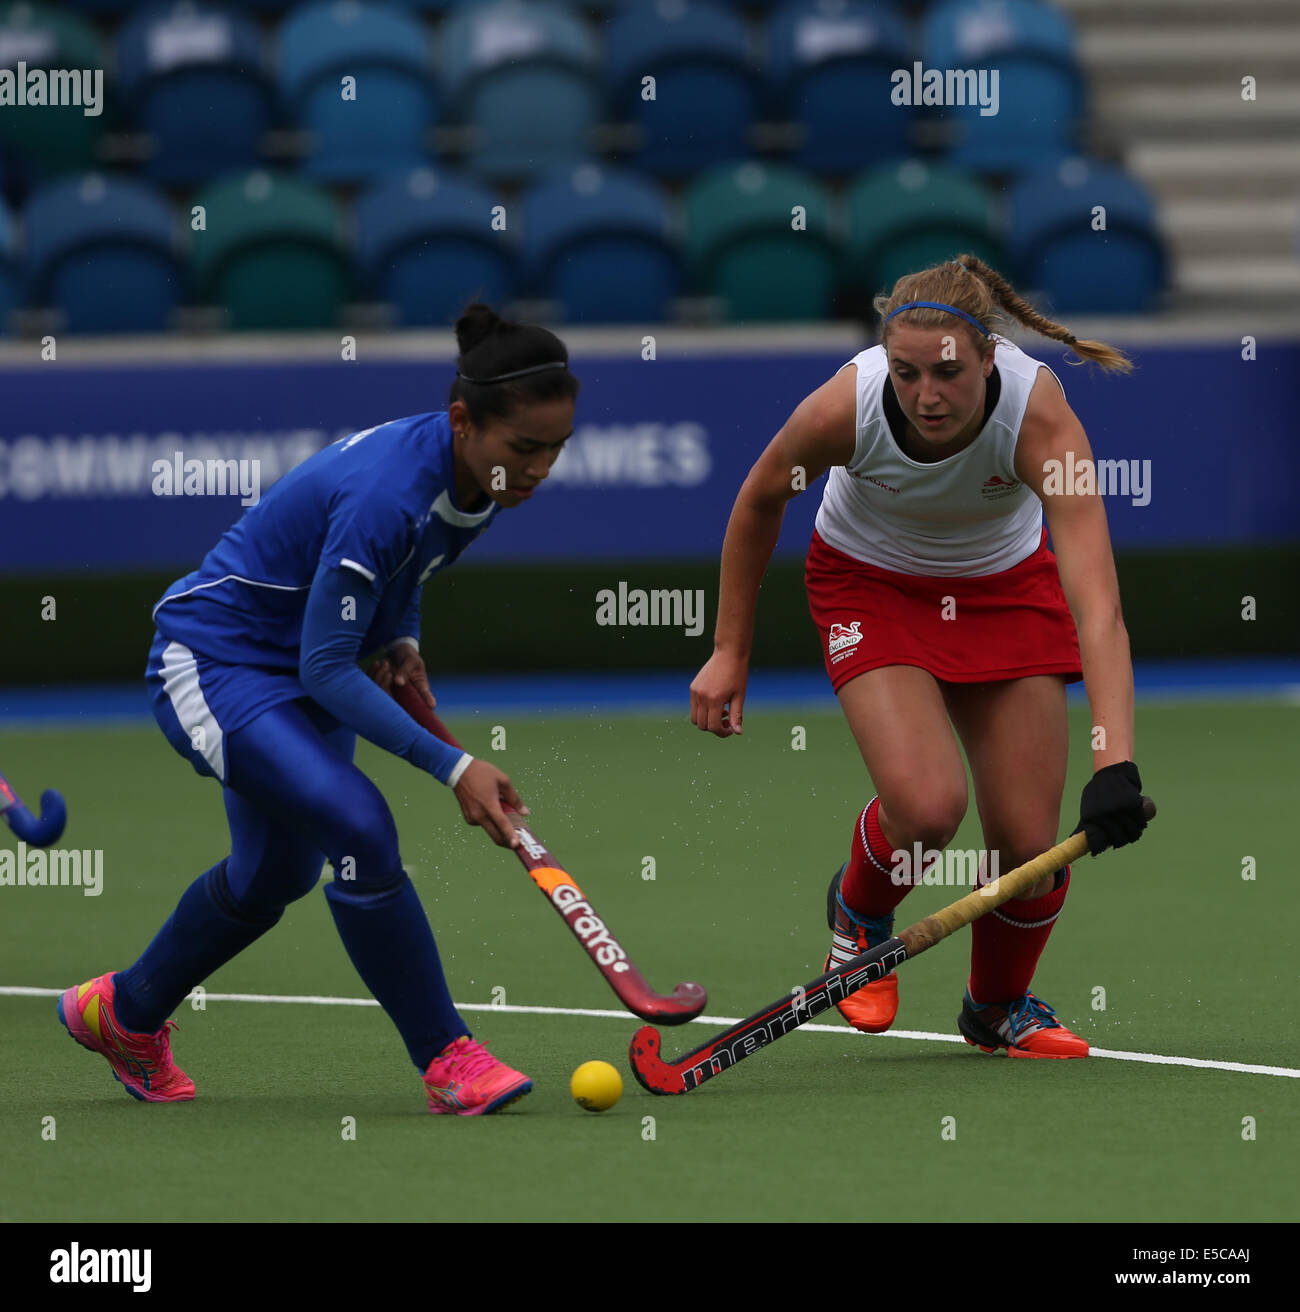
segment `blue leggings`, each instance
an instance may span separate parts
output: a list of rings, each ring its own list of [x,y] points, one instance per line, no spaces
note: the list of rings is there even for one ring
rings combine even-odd
[[[227,778],[223,791],[231,838],[230,854],[190,884],[171,916],[136,963],[114,977],[116,1005],[121,1024],[133,1030],[155,1034],[196,985],[275,925],[289,903],[307,895],[318,883],[326,858],[335,872],[324,893],[345,948],[363,981],[393,1020],[420,1072],[452,1039],[470,1032],[454,1009],[427,916],[401,863],[394,819],[379,789],[352,761],[356,735],[311,700],[277,704],[225,738]]]

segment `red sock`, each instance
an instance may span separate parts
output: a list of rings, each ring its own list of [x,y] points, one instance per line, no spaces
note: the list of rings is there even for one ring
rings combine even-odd
[[[893,848],[884,836],[878,821],[879,797],[872,800],[860,815],[855,826],[848,866],[841,880],[840,892],[845,905],[860,916],[876,918],[890,915],[913,886],[909,883],[896,884],[891,877],[894,866]]]
[[[1069,885],[1069,866],[1057,876],[1059,884],[1049,893],[1034,900],[1009,900],[972,924],[972,967],[967,987],[974,1001],[981,1004],[1006,1002],[1019,998],[1027,992],[1039,959],[1063,905]]]

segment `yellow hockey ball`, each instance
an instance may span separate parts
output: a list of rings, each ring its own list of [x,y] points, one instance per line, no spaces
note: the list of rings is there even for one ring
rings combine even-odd
[[[589,1061],[578,1067],[571,1076],[570,1091],[575,1101],[587,1111],[602,1112],[614,1106],[620,1099],[623,1088],[622,1079],[616,1068],[604,1061]]]

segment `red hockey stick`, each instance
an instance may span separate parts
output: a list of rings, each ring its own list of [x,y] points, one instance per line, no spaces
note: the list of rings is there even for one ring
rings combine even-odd
[[[643,1019],[667,1026],[689,1022],[700,1014],[708,1001],[706,991],[698,982],[679,983],[668,997],[653,990],[573,879],[529,829],[520,815],[506,812],[521,841],[514,850],[535,883],[553,905],[626,1008]],[[460,745],[433,711],[410,684],[392,689],[394,697],[415,720],[441,740],[459,749]]]

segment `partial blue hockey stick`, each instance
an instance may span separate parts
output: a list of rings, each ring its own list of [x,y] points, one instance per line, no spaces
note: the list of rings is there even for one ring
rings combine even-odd
[[[47,789],[41,796],[41,813],[39,818],[29,810],[2,775],[0,775],[0,812],[18,838],[31,846],[44,847],[56,842],[64,830],[67,816],[66,805],[60,793],[53,789]]]

